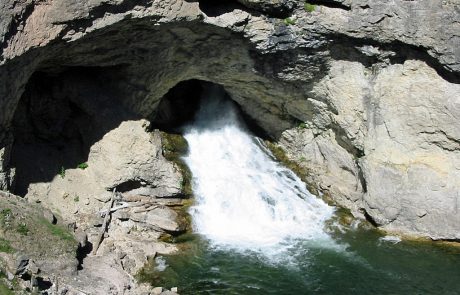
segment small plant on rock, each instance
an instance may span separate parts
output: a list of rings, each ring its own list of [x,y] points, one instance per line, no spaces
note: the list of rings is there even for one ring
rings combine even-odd
[[[80,199],[78,195],[75,195],[74,200],[74,202],[79,202]]]
[[[308,3],[307,1],[304,5],[304,7],[305,11],[310,12],[310,13],[314,11],[316,9],[316,5]]]
[[[42,218],[38,220],[40,221],[39,222],[45,226],[51,234],[63,240],[70,241],[75,241],[75,239],[73,235],[67,230],[63,227],[59,225],[55,225],[43,218]]]
[[[288,25],[292,25],[296,24],[296,21],[293,19],[289,18],[285,18],[284,21],[285,24]]]
[[[85,162],[83,163],[81,163],[77,165],[77,168],[84,170],[84,169],[88,168],[88,164]]]
[[[12,213],[11,209],[7,208],[0,210],[0,218],[3,222],[4,221],[10,218]]]
[[[0,252],[7,253],[12,253],[14,249],[11,246],[9,241],[2,238],[0,238]]]
[[[307,128],[307,124],[304,122],[303,122],[299,124],[298,128],[302,129],[306,129]]]
[[[29,230],[26,224],[22,223],[23,224],[19,224],[16,230],[16,231],[22,235],[28,235],[29,231]]]
[[[60,177],[63,179],[65,178],[66,172],[64,167],[62,166],[59,172]]]
[[[13,218],[11,209],[5,208],[7,209],[2,209],[0,212],[0,225],[6,228],[8,228],[10,225],[12,218]]]

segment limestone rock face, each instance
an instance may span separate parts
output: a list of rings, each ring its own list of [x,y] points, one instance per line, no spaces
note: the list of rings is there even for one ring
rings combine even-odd
[[[338,203],[351,209],[357,215],[367,215],[385,229],[443,239],[459,239],[459,148],[460,19],[458,1],[350,0],[308,1],[313,5],[304,8],[304,2],[287,0],[273,1],[252,0],[230,1],[101,1],[79,1],[6,0],[0,4],[0,117],[0,188],[12,190],[22,187],[31,199],[49,194],[62,198],[61,182],[81,178],[82,170],[67,169],[65,179],[54,178],[62,162],[83,151],[89,165],[86,182],[89,191],[103,183],[103,190],[96,194],[105,200],[111,196],[106,189],[118,187],[141,194],[173,196],[179,194],[181,180],[175,165],[164,160],[151,134],[142,133],[142,119],[153,119],[163,96],[179,82],[192,79],[208,81],[222,85],[243,111],[286,151],[289,157],[310,171],[309,179]],[[91,199],[84,189],[70,182],[65,185],[79,191],[81,199]],[[39,169],[26,169],[25,161],[33,164],[36,159]]]
[[[329,75],[314,86],[316,94],[327,98],[326,103],[334,106],[334,112],[329,114],[328,120],[323,118],[324,114],[317,114],[316,126],[326,126],[332,122],[341,133],[331,134],[330,130],[325,131],[314,128],[296,128],[284,132],[280,144],[288,151],[288,155],[302,166],[309,169],[313,182],[318,182],[322,188],[330,192],[337,202],[351,209],[357,215],[363,210],[385,229],[439,238],[458,239],[459,217],[458,213],[459,157],[459,100],[460,85],[446,82],[432,69],[421,61],[407,61],[403,64],[389,66],[372,75],[366,75],[365,69],[359,64],[346,62],[333,65]],[[339,94],[333,92],[343,89]]]
[[[408,61],[401,65],[393,66],[382,71],[375,81],[374,88],[379,115],[369,125],[369,132],[365,142],[365,155],[361,160],[364,176],[368,181],[368,190],[364,197],[364,206],[371,215],[388,229],[420,233],[437,238],[441,237],[455,239],[459,238],[458,227],[460,220],[459,208],[460,150],[460,128],[458,119],[460,114],[460,85],[448,83],[442,79],[430,68],[420,62]]]
[[[182,175],[179,170],[173,163],[168,161],[163,157],[162,152],[161,138],[159,132],[149,133],[145,131],[149,126],[148,121],[144,120],[138,121],[124,121],[115,129],[106,134],[102,139],[91,147],[88,159],[88,171],[93,175],[91,176],[105,186],[106,190],[111,190],[116,187],[125,191],[145,193],[159,197],[173,197],[181,194]]]
[[[309,129],[290,129],[285,132],[279,143],[281,147],[287,151],[289,157],[301,166],[309,171],[308,183],[317,183],[320,190],[329,192],[336,202],[348,208],[352,209],[355,214],[359,215],[359,204],[355,204],[362,198],[363,189],[360,177],[360,170],[354,158],[342,147],[336,141],[333,133],[329,131],[316,135]]]

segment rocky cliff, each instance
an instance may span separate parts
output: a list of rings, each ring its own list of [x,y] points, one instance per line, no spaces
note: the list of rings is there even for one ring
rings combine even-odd
[[[145,119],[152,121],[177,116],[181,111],[163,103],[169,90],[182,81],[210,82],[222,85],[229,95],[256,124],[285,150],[288,157],[310,172],[307,181],[332,197],[336,203],[388,230],[440,239],[459,240],[460,236],[460,8],[458,0],[435,1],[431,0],[327,0],[303,2],[290,0],[268,1],[248,0],[232,1],[80,0],[76,1],[42,0],[5,0],[0,5],[0,81],[0,188],[30,195],[57,195],[49,185],[62,165],[75,165],[90,158],[103,188],[122,187],[159,193],[158,186],[163,184],[168,196],[181,194],[176,181],[168,182],[164,175],[175,175],[169,164],[159,165],[140,155],[141,165],[131,162],[129,158],[137,146],[124,149],[106,150],[104,156],[119,155],[107,168],[115,168],[115,173],[101,169],[109,159],[97,157],[104,140],[115,146],[130,133],[113,131],[124,122]],[[152,175],[146,167],[161,167],[162,173]],[[133,171],[121,173],[120,167]],[[46,190],[36,189],[44,183]]]

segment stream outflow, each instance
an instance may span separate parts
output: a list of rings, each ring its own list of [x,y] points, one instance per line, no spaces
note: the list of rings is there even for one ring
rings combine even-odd
[[[235,107],[231,101],[225,100],[217,88],[211,88],[204,95],[200,108],[193,123],[185,128],[185,137],[189,145],[189,152],[185,160],[193,175],[193,186],[196,202],[191,211],[195,231],[209,240],[212,245],[221,248],[228,248],[242,252],[249,251],[259,252],[269,258],[279,258],[279,254],[293,247],[298,241],[313,240],[330,240],[329,236],[324,230],[325,222],[333,215],[334,209],[308,191],[305,184],[291,171],[277,163],[259,140],[249,134]]]

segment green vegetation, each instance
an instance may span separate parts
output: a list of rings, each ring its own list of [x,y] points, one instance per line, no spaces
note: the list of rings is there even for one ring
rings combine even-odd
[[[0,212],[0,223],[1,225],[6,227],[11,219],[12,217],[12,213],[11,209],[5,208],[7,209],[2,209]]]
[[[0,252],[7,253],[13,253],[14,251],[14,250],[11,246],[10,242],[8,240],[1,238],[0,239]]]
[[[316,5],[308,3],[307,1],[304,5],[304,7],[305,11],[310,12],[310,13],[314,11],[316,9]]]
[[[169,288],[178,283],[170,283],[168,279],[174,276],[173,270],[169,267],[162,271],[158,271],[155,266],[156,266],[155,260],[152,256],[148,261],[146,265],[142,268],[140,270],[135,276],[135,277],[139,282],[151,284],[149,285],[154,286],[163,286]]]
[[[303,122],[299,124],[298,128],[302,129],[306,129],[307,128],[307,124],[304,122]]]
[[[30,231],[29,230],[26,224],[24,223],[22,223],[17,226],[16,231],[22,235],[28,235]]]
[[[0,294],[5,295],[13,295],[16,294],[5,285],[1,282],[0,283]]]
[[[15,291],[18,287],[18,283],[17,278],[15,278],[11,281],[11,285],[12,285],[14,289],[13,290],[11,289],[4,283],[6,278],[7,278],[6,274],[1,270],[0,271],[0,294],[5,295],[15,295]]]
[[[188,152],[188,144],[184,137],[182,135],[178,134],[172,134],[163,132],[161,133],[162,137],[163,153],[164,155],[168,160],[172,160],[176,158],[180,157],[184,155]]]
[[[292,25],[296,24],[296,21],[290,18],[285,18],[284,21],[285,24],[288,25]]]
[[[74,237],[68,230],[63,227],[59,225],[54,225],[50,223],[50,222],[43,218],[39,218],[39,222],[45,226],[51,234],[63,240],[70,241],[75,241]]]
[[[12,211],[10,210],[12,209],[7,208],[6,209],[2,209],[0,213],[3,219],[4,218],[9,218],[7,217],[11,216]]]
[[[318,196],[318,190],[314,183],[307,181],[308,179],[309,172],[306,168],[302,167],[297,163],[289,158],[286,154],[284,150],[280,147],[273,143],[268,141],[264,141],[266,145],[271,152],[275,158],[285,166],[291,170],[303,181],[307,184],[307,187],[310,192]]]
[[[59,172],[60,177],[63,179],[64,179],[66,174],[65,170],[66,169],[62,166]]]
[[[188,152],[188,143],[182,135],[178,134],[173,134],[161,132],[163,154],[166,159],[173,162],[177,165],[181,172],[183,176],[182,184],[182,190],[186,196],[192,196],[192,191],[191,182],[192,176],[191,172],[181,157]]]
[[[74,200],[74,202],[79,202],[79,200],[80,200],[78,195],[75,195]]]
[[[88,164],[85,162],[83,163],[81,163],[77,165],[77,168],[84,170],[84,169],[88,168]]]
[[[191,181],[192,183],[192,174],[189,168],[185,163],[182,158],[188,151],[188,143],[182,135],[178,134],[173,134],[161,132],[163,154],[166,159],[175,163],[179,169],[182,175],[182,179],[181,188],[184,195],[187,199],[182,201],[183,206],[174,209],[178,215],[177,221],[183,226],[183,232],[187,232],[191,230],[191,217],[188,213],[187,210],[193,202],[192,194],[193,196]],[[164,235],[161,240],[165,242],[176,243],[178,237],[173,237],[169,235]]]
[[[197,237],[198,236],[194,233],[190,232],[186,232],[186,233],[176,236],[166,233],[164,233],[160,236],[159,240],[166,243],[177,244],[183,244],[195,241]]]

